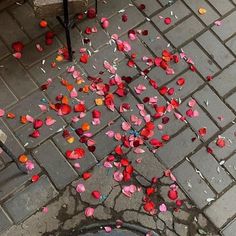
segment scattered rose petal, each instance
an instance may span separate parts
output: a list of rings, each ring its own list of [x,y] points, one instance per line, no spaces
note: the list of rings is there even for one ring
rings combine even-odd
[[[167,208],[165,204],[161,204],[159,207],[160,212],[166,212],[167,210]]]
[[[76,187],[76,191],[79,193],[81,193],[85,192],[85,188],[84,184],[78,184]]]
[[[88,217],[92,217],[94,214],[95,209],[91,207],[87,207],[85,210],[85,216]]]

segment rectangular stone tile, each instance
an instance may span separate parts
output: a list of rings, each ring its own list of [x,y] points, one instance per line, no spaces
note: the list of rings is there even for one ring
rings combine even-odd
[[[193,109],[194,110],[198,111],[199,115],[200,116],[194,117],[192,118],[186,115],[186,112],[191,108],[188,106],[188,102],[193,98],[189,98],[191,99],[188,99],[183,103],[181,105],[178,109],[183,116],[187,118],[186,119],[190,125],[195,131],[198,135],[199,133],[199,129],[204,128],[204,126],[207,130],[207,132],[205,136],[201,136],[200,138],[204,141],[206,141],[210,138],[217,132],[219,131],[219,129],[215,124],[201,108],[198,104],[195,105]]]
[[[234,5],[228,0],[221,1],[217,0],[208,0],[212,5],[213,6],[215,7],[218,12],[222,15],[226,14],[226,13],[234,8]]]
[[[151,18],[151,19],[158,28],[162,31],[164,31],[168,29],[172,26],[176,24],[181,20],[192,13],[191,12],[181,1],[176,1],[174,4],[169,7],[166,8],[162,11],[156,15]],[[164,19],[167,17],[171,18],[172,22],[168,25],[164,23]],[[160,16],[164,18],[160,19]]]
[[[81,143],[80,140],[79,136],[77,135],[71,127],[69,127],[65,129],[70,132],[70,133],[73,138],[74,136],[74,142],[72,143],[68,143],[66,139],[62,136],[62,133],[60,133],[56,135],[53,137],[53,141],[60,150],[64,155],[65,156],[66,151],[69,150],[73,150],[76,148],[80,147],[84,149],[85,151],[85,157],[77,160],[68,160],[71,164],[72,165],[74,166],[75,163],[78,163],[80,166],[80,168],[75,168],[75,169],[78,173],[80,175],[86,171],[90,169],[97,164],[97,161],[93,154],[89,151],[88,150],[87,146]]]
[[[128,32],[128,30],[132,29],[137,25],[144,21],[145,19],[145,18],[142,14],[137,8],[133,6],[128,6],[130,7],[125,8],[125,11],[121,13],[119,13],[113,16],[109,19],[110,25],[107,30],[108,31],[110,35],[115,34],[122,35],[127,32]],[[125,14],[126,14],[128,18],[129,19],[125,22],[122,21],[122,15]]]
[[[205,78],[209,75],[213,75],[219,71],[219,69],[214,63],[211,58],[208,57],[194,42],[191,42],[183,48],[185,53],[187,54],[187,57],[192,59],[196,68]]]
[[[235,219],[233,220],[221,231],[221,235],[224,236],[234,236],[236,231],[236,221]]]
[[[210,83],[222,97],[224,96],[233,89],[236,88],[236,82],[235,78],[236,68],[236,62],[229,67],[224,70],[210,82]]]
[[[169,141],[169,142],[162,147],[157,150],[157,155],[165,165],[167,168],[171,168],[185,158],[188,154],[192,153],[201,142],[197,139],[194,141],[191,140],[197,136],[188,128]]]
[[[204,107],[211,116],[220,127],[223,127],[228,124],[233,120],[234,120],[235,116],[232,112],[221,100],[210,88],[209,86],[205,86],[204,88],[193,95],[193,97],[197,100],[200,105]],[[220,117],[223,117],[223,119],[220,119]]]
[[[200,22],[195,16],[191,16],[183,22],[178,25],[167,33],[165,34],[168,40],[172,42],[175,47],[178,47],[183,44],[188,40],[195,36],[197,34],[204,29],[203,25]],[[191,26],[195,25],[194,26],[194,27]]]
[[[36,84],[33,81],[29,75],[15,58],[11,56],[8,57],[1,61],[1,63],[3,66],[0,70],[0,75],[1,75],[3,79],[13,92],[18,98],[22,98],[26,96],[26,95],[30,93],[37,88]]]
[[[12,105],[13,104],[17,101],[17,99],[14,95],[10,89],[6,84],[0,76],[0,92],[1,90],[0,97],[0,101],[1,107],[2,109]]]
[[[1,183],[0,199],[2,200],[9,196],[9,195],[13,193],[17,190],[21,188],[27,181],[31,180],[31,178],[34,174],[38,174],[40,171],[40,169],[38,165],[33,161],[35,165],[35,169],[34,170],[29,172],[29,174],[25,174],[21,172],[18,168],[15,163],[13,163],[9,165],[4,169],[0,172],[0,185]],[[33,159],[30,157],[29,155],[29,159]]]
[[[43,100],[47,101],[47,100],[43,93],[39,90],[35,91],[35,92],[21,100],[7,111],[7,112],[11,112],[15,114],[17,118],[11,119],[4,118],[9,127],[13,130],[15,130],[25,125],[20,122],[20,117],[27,114],[35,118],[41,114],[42,114],[42,112],[38,105],[40,104],[44,104]]]
[[[217,228],[221,228],[227,221],[230,218],[235,215],[236,209],[235,196],[236,186],[233,186],[232,188],[225,193],[210,206],[204,210],[204,212],[206,215]]]
[[[196,15],[198,15],[201,20],[207,25],[209,25],[219,18],[220,17],[217,13],[206,1],[202,0],[184,0],[189,7],[194,11]],[[198,8],[203,8],[207,10],[207,13],[202,15],[200,15],[198,11],[200,9]]]
[[[45,120],[47,116],[51,116],[52,118],[56,120],[56,124],[55,122],[52,126],[47,126],[44,124],[40,129],[40,135],[38,138],[34,138],[29,136],[34,130],[33,125],[31,124],[29,124],[21,128],[16,131],[16,135],[23,145],[28,148],[32,148],[35,147],[44,141],[51,136],[55,134],[59,130],[65,126],[65,124],[64,120],[60,117],[59,117],[55,111],[51,111],[47,113],[40,116],[39,119]]]
[[[234,155],[228,159],[224,164],[225,167],[236,180],[236,155]]]
[[[204,83],[203,81],[197,73],[193,73],[192,71],[188,70],[189,71],[185,72],[177,77],[177,78],[168,84],[167,85],[168,88],[174,88],[175,90],[174,94],[171,96],[169,97],[172,98],[179,99],[183,100],[184,99],[196,90]],[[185,80],[185,84],[182,86],[177,85],[177,80],[178,82],[179,78],[184,78]]]
[[[147,22],[136,28],[143,31],[146,30],[148,31],[148,35],[146,35],[138,34],[138,36],[152,51],[155,55],[160,56],[161,56],[163,50],[166,49],[169,43],[169,42],[166,41],[155,28],[150,22]],[[169,46],[169,50],[172,50],[171,46],[170,48]]]
[[[234,36],[230,39],[227,41],[225,45],[234,53],[235,56],[236,54],[236,35]]]
[[[226,146],[222,148],[221,148],[216,145],[216,141],[214,141],[208,146],[213,149],[214,156],[219,160],[222,160],[226,158],[236,150],[236,138],[235,134],[236,130],[236,126],[235,124],[229,128],[225,131],[220,136],[225,138],[226,142]]]
[[[42,207],[51,200],[56,197],[57,193],[57,192],[46,176],[41,176],[39,180],[35,183],[33,183],[28,186],[23,190],[21,192],[17,192],[14,196],[4,203],[3,206],[7,211],[16,224],[22,221],[38,210],[41,206]]]
[[[228,103],[234,110],[235,112],[236,110],[236,102],[235,104],[236,98],[236,93],[233,94],[226,99],[226,103]]]
[[[202,148],[202,149],[193,155],[190,159],[193,163],[195,167],[199,170],[204,177],[210,184],[218,193],[222,192],[224,189],[232,183],[232,180],[226,172],[224,168],[222,168],[213,156],[206,151],[206,148]]]
[[[155,156],[150,151],[147,147],[143,146],[140,147],[145,151],[145,152],[141,154],[136,154],[132,151],[127,155],[128,159],[132,161],[132,164],[134,168],[137,172],[148,180],[151,181],[153,177],[157,177],[159,178],[163,176],[164,170],[165,169]],[[137,159],[141,159],[142,160],[140,164],[139,162],[138,164]]]
[[[12,222],[10,218],[9,217],[1,207],[0,210],[0,233],[4,231],[9,228],[12,224]]]
[[[8,11],[2,11],[0,15],[0,22],[1,36],[5,43],[11,48],[12,43],[17,42],[15,41],[20,41],[25,44],[29,42],[29,39],[25,33],[21,30],[19,25],[17,23],[7,12]],[[7,25],[6,23],[7,21]]]
[[[60,190],[67,186],[69,184],[74,180],[76,179],[77,175],[77,174],[61,153],[57,148],[51,141],[47,141],[33,151],[33,154],[36,159],[41,166],[46,170],[49,175],[49,176],[56,188]]]
[[[210,55],[217,63],[221,68],[224,68],[234,60],[234,58],[230,52],[210,31],[207,31],[198,38],[197,39],[197,40],[201,45]]]
[[[137,7],[139,9],[140,5],[143,4],[145,5],[145,9],[143,10],[140,9],[141,11],[142,12],[146,14],[148,16],[152,15],[155,12],[161,9],[161,5],[155,0],[144,1],[142,0],[136,0],[134,3]]]
[[[188,161],[185,161],[173,171],[173,173],[177,179],[177,183],[179,184],[181,188],[193,201],[196,205],[200,209],[204,207],[208,204],[207,200],[215,197],[214,193],[206,183],[191,165]]]
[[[2,58],[10,54],[10,52],[3,42],[2,41],[1,39],[0,41],[0,58]]]
[[[222,23],[220,27],[218,26],[213,26],[212,28],[215,33],[223,40],[225,40],[227,39],[235,33],[234,28],[236,17],[236,11],[234,11],[228,16],[222,19]]]

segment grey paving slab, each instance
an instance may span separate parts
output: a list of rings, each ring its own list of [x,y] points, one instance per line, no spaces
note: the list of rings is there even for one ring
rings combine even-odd
[[[236,180],[236,155],[234,155],[228,159],[224,164],[225,167]]]
[[[13,93],[3,80],[0,76],[0,91],[1,89],[0,98],[0,103],[2,108],[5,108],[12,105],[13,104],[17,101],[17,99],[14,95]]]
[[[217,63],[221,68],[223,68],[230,64],[232,62],[233,62],[235,58],[233,57],[231,53],[210,31],[207,31],[199,37],[198,36],[197,40],[201,45],[208,53]]]
[[[79,141],[80,139],[77,135],[73,130],[73,129],[68,127],[67,129],[70,133],[73,138],[74,136],[74,142],[70,144],[66,141],[66,140],[62,135],[62,133],[60,133],[56,135],[53,137],[53,141],[63,154],[65,155],[66,151],[69,150],[73,150],[80,147],[84,149],[85,153],[85,157],[77,160],[67,160],[74,166],[77,162],[80,166],[80,168],[75,168],[76,172],[80,175],[91,168],[97,164],[97,161],[95,157],[92,153],[88,151],[88,147],[83,144]]]
[[[206,1],[202,0],[184,0],[187,5],[195,12],[204,23],[208,25],[212,23],[220,17],[217,13]],[[199,9],[200,8],[204,8],[208,11],[207,12],[206,14],[200,15],[198,11]]]
[[[209,86],[205,86],[204,88],[193,95],[193,96],[198,102],[202,107],[204,107],[211,116],[214,121],[221,127],[223,127],[231,122],[235,119],[235,115],[232,112],[220,99],[210,88]]]
[[[161,9],[161,5],[155,0],[144,1],[142,0],[135,0],[135,2],[134,2],[138,9],[140,9],[140,11],[144,13],[148,16],[152,15],[155,12]],[[141,4],[144,4],[145,5],[145,9],[143,11],[141,8]]]
[[[225,40],[227,39],[234,34],[234,31],[232,30],[234,26],[234,23],[236,19],[236,10],[226,17],[222,19],[222,25],[220,27],[216,26],[213,26],[212,28],[215,33],[222,39],[220,40]]]
[[[194,16],[190,16],[190,17],[181,23],[179,24],[174,28],[166,33],[165,35],[169,41],[171,41],[175,47],[179,47],[179,46],[184,44],[184,43],[192,38],[197,34],[204,29],[204,28],[200,21]],[[194,27],[191,26],[194,25]]]
[[[211,58],[210,58],[200,49],[198,45],[197,45],[193,42],[191,42],[183,48],[184,51],[187,55],[187,57],[192,59],[196,68],[205,78],[209,75],[213,75],[219,71],[219,69],[214,63]]]
[[[226,172],[224,168],[220,166],[216,159],[210,154],[206,151],[206,148],[203,148],[193,155],[190,159],[193,163],[195,167],[199,170],[204,177],[210,184],[218,193],[222,192],[224,189],[232,183],[232,180]]]
[[[233,51],[234,55],[236,55],[236,35],[234,36],[226,42],[226,46],[231,50]]]
[[[56,187],[61,190],[62,189],[76,179],[77,175],[77,174],[71,166],[63,156],[62,154],[57,148],[51,141],[47,141],[39,147],[34,150],[33,154],[34,156],[42,167],[46,170],[50,178]]]
[[[20,64],[13,56],[10,56],[1,61],[1,65],[3,65],[4,66],[0,68],[0,74],[6,83],[11,89],[18,98],[22,98],[29,94],[37,88],[36,84],[33,81],[29,75]]]
[[[191,140],[197,136],[189,129],[189,128],[177,135],[177,136],[162,147],[156,152],[161,161],[165,164],[166,167],[171,168],[181,161],[189,154],[194,151],[198,145],[200,145],[201,142],[197,139],[194,141]]]
[[[10,52],[6,46],[3,42],[4,41],[0,40],[0,58],[2,58],[10,54]]]
[[[30,184],[30,185],[23,190],[17,193],[11,198],[3,204],[3,208],[7,211],[15,223],[18,223],[25,219],[35,212],[41,207],[42,207],[51,200],[57,195],[57,192],[53,186],[50,182],[48,178],[44,175],[45,176],[41,176],[39,180],[35,183]]]
[[[228,224],[221,232],[222,235],[225,236],[233,236],[235,235],[236,227],[236,221],[234,220]]]
[[[215,141],[214,141],[209,145],[213,150],[214,155],[218,160],[222,160],[226,158],[236,150],[236,144],[235,146],[236,140],[235,132],[236,130],[236,125],[233,125],[230,127],[219,136],[224,137],[227,145],[223,148],[221,148],[217,146]]]
[[[226,192],[219,198],[210,206],[204,210],[204,212],[206,215],[213,223],[216,227],[221,228],[230,218],[234,216],[236,211],[235,196],[236,186],[234,186]]]
[[[210,83],[216,90],[219,94],[219,95],[223,97],[224,96],[229,92],[235,88],[236,88],[235,74],[236,70],[236,62],[229,67],[222,71],[218,76],[213,79]]]
[[[181,105],[178,110],[179,110],[184,117],[186,117],[186,119],[190,125],[195,131],[198,135],[200,129],[202,128],[206,128],[207,130],[206,135],[199,137],[204,141],[206,141],[219,131],[219,129],[216,125],[200,107],[200,106],[196,104],[193,109],[199,112],[199,116],[195,117],[190,117],[186,115],[186,112],[191,108],[188,106],[188,102],[193,98],[191,98],[182,103]]]
[[[236,98],[236,93],[233,93],[233,94],[229,96],[226,100],[226,104],[227,102],[234,110],[235,112],[236,110],[236,102],[235,104]]]
[[[174,4],[169,7],[166,8],[162,11],[151,18],[151,19],[158,28],[162,31],[164,31],[175,25],[181,20],[192,13],[191,12],[181,1],[176,1]],[[164,19],[167,17],[171,18],[171,24],[168,25],[164,23]],[[162,19],[159,17],[163,17]]]
[[[196,205],[200,209],[204,207],[208,204],[208,199],[216,198],[214,193],[206,183],[196,172],[189,162],[185,161],[173,171],[173,173],[176,177],[177,178],[177,182],[184,191],[193,201]]]
[[[230,1],[230,0],[221,1],[215,0],[209,0],[209,4],[210,2],[214,8],[216,8],[217,11],[222,15],[226,14],[228,12],[234,8],[235,7]]]
[[[2,11],[0,15],[0,20],[1,36],[5,43],[11,48],[12,43],[17,42],[15,41],[20,41],[25,44],[29,42],[29,39],[26,34],[22,31],[17,23],[7,12],[8,11]],[[7,25],[6,23],[7,21]]]
[[[0,232],[2,232],[7,229],[12,225],[12,222],[5,212],[1,207],[0,209]]]

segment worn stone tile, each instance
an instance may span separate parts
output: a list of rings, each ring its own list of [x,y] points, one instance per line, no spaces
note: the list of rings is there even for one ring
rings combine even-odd
[[[137,0],[133,3],[137,6],[138,9],[141,4],[145,4],[145,9],[143,10],[140,11],[144,13],[148,16],[152,15],[155,12],[161,9],[161,5],[155,0],[144,1],[142,0]]]
[[[209,83],[216,89],[216,90],[219,94],[219,95],[223,97],[224,96],[233,89],[236,88],[235,74],[236,70],[236,62],[229,67],[224,70]]]
[[[220,99],[210,88],[209,86],[205,86],[204,88],[193,95],[193,96],[202,107],[204,107],[211,116],[214,121],[221,127],[223,127],[228,124],[233,120],[234,120],[235,116],[232,112]],[[223,119],[222,120],[218,117],[223,117]]]
[[[190,108],[188,105],[189,100],[193,98],[191,98],[182,103],[180,107],[178,108],[180,112],[186,119],[190,125],[195,131],[198,135],[200,129],[205,127],[207,130],[207,132],[205,136],[200,137],[203,141],[207,141],[210,138],[217,132],[219,131],[219,129],[215,124],[208,116],[205,112],[206,111],[202,110],[198,104],[195,105],[193,109],[198,111],[199,112],[199,116],[195,117],[192,118],[186,115],[187,110],[191,109]]]
[[[234,36],[226,42],[226,46],[232,51],[233,51],[234,55],[236,55],[236,35]]]
[[[6,213],[1,207],[0,210],[0,233],[4,231],[9,228],[12,224],[12,222],[8,215]]]
[[[206,206],[208,203],[207,199],[210,198],[210,199],[215,197],[214,193],[205,182],[196,172],[193,167],[192,167],[188,161],[186,161],[183,163],[175,169],[174,169],[173,173],[176,177],[177,178],[177,182],[184,191],[193,201],[196,205],[200,209]]]
[[[1,75],[3,79],[13,92],[18,98],[22,98],[24,97],[36,89],[37,87],[29,75],[15,58],[11,56],[8,57],[1,61],[2,68],[0,68],[0,75]]]
[[[11,48],[12,43],[17,42],[15,41],[20,41],[25,44],[29,42],[29,39],[25,33],[21,30],[19,25],[17,23],[7,12],[8,11],[2,11],[0,15],[0,20],[1,36],[5,43]],[[7,21],[7,25],[6,23]]]
[[[233,29],[236,18],[236,10],[226,17],[222,19],[222,23],[220,27],[217,26],[213,26],[212,28],[215,33],[222,39],[220,40],[225,40],[227,39],[235,33],[232,29]]]
[[[236,93],[233,94],[226,99],[226,103],[228,103],[234,110],[235,112],[236,110],[236,102],[235,104],[236,98]]]
[[[10,52],[3,42],[2,41],[1,39],[0,41],[0,58],[2,58],[10,54]]]
[[[181,1],[176,1],[174,4],[167,8],[166,8],[162,11],[156,15],[151,18],[151,19],[158,28],[162,31],[164,31],[168,29],[176,24],[181,20],[192,13],[190,11]],[[168,25],[164,23],[164,19],[167,17],[171,18],[172,22],[172,23]],[[159,16],[161,16],[163,17],[161,20]]]
[[[202,0],[184,0],[187,5],[193,10],[206,25],[210,25],[212,23],[220,17],[217,13],[206,1]],[[201,8],[205,8],[207,10],[207,14],[201,15],[199,14],[198,9]]]
[[[224,168],[221,167],[214,157],[207,152],[205,148],[202,148],[202,149],[193,155],[190,159],[193,163],[196,168],[200,171],[205,178],[215,190],[219,193],[221,192],[228,186],[232,183],[232,180],[226,172]]]
[[[223,15],[225,14],[234,8],[234,5],[228,0],[223,1],[213,0],[209,0],[209,1],[220,14]]]
[[[236,186],[233,187],[225,193],[213,203],[212,204],[212,205],[205,209],[204,212],[206,215],[213,223],[217,228],[221,228],[232,216],[234,216],[236,210],[235,197]]]
[[[219,71],[219,69],[214,63],[211,58],[210,58],[193,42],[191,42],[183,48],[185,53],[188,55],[186,56],[190,58],[193,60],[194,64],[197,69],[205,78],[209,75],[213,75]]]
[[[197,139],[194,141],[191,139],[197,136],[188,128],[169,141],[169,142],[159,149],[157,150],[156,154],[165,165],[166,167],[171,168],[186,157],[188,154],[192,153],[201,142]],[[178,148],[181,147],[183,148]]]
[[[225,167],[236,180],[236,155],[234,155],[228,159],[224,164]]]
[[[221,235],[224,236],[233,236],[235,235],[236,227],[236,220],[232,220],[221,232]]]
[[[230,52],[210,31],[207,31],[199,37],[198,36],[197,40],[201,45],[208,53],[214,61],[216,61],[218,65],[222,68],[226,67],[229,64],[234,60],[234,58]]]
[[[52,199],[57,195],[57,192],[46,176],[41,176],[39,180],[35,183],[33,183],[28,186],[23,190],[17,193],[11,198],[3,204],[3,206],[7,211],[15,223],[18,223],[25,219],[36,211],[41,207]]]
[[[183,44],[188,40],[192,38],[197,34],[205,28],[203,26],[195,16],[192,16],[190,17],[165,34],[168,40],[172,42],[175,47],[178,47]],[[194,25],[194,27],[191,26]]]
[[[56,187],[56,188],[61,190],[62,189],[72,182],[77,176],[77,174],[67,161],[63,156],[62,154],[51,141],[47,141],[39,147],[34,150],[33,154],[34,156],[42,167],[46,170],[49,175],[50,178]]]

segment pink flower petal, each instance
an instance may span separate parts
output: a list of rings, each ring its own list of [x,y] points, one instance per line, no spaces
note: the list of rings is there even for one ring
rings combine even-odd
[[[94,214],[94,210],[95,212],[94,208],[90,207],[87,207],[85,210],[85,216],[88,217],[92,217]]]
[[[113,177],[115,181],[120,182],[123,180],[123,174],[121,172],[117,171],[115,173],[114,171]]]
[[[115,134],[115,132],[111,130],[110,130],[106,132],[106,134],[109,138],[113,138]]]
[[[74,163],[74,167],[77,169],[79,169],[81,167],[79,163]]]
[[[137,154],[141,154],[145,152],[144,149],[143,149],[139,147],[138,147],[136,148],[135,148],[133,152]]]
[[[82,193],[85,192],[85,186],[82,184],[78,184],[76,188],[76,190],[78,193]]]
[[[126,131],[130,130],[131,126],[128,122],[123,122],[122,124],[122,128],[125,132]]]
[[[188,106],[190,107],[194,107],[196,104],[196,100],[192,99],[188,102]]]
[[[46,118],[45,123],[47,126],[51,126],[52,125],[57,122],[56,121],[56,120],[49,116],[49,117]]]
[[[213,23],[217,26],[221,26],[222,22],[223,21],[218,20]]]
[[[103,165],[105,168],[112,168],[113,166],[110,162],[106,161],[105,161]]]
[[[74,87],[70,93],[70,97],[73,98],[77,97],[78,95],[78,93]]]
[[[106,232],[106,233],[110,233],[112,230],[112,228],[108,226],[105,226],[104,229]]]
[[[4,116],[5,112],[3,109],[0,109],[0,117]]]
[[[42,104],[38,105],[42,112],[46,112],[47,110],[47,106],[45,105],[40,105]]]
[[[167,210],[167,208],[165,204],[161,204],[159,207],[160,212],[166,212]]]
[[[32,116],[28,115],[26,115],[26,120],[29,122],[33,123],[34,122],[34,118]]]

